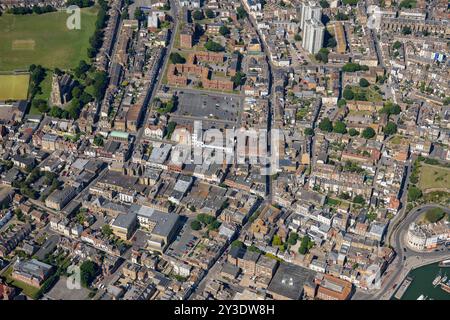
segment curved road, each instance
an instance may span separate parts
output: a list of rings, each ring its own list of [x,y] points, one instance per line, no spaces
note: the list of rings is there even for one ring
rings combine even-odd
[[[450,209],[437,204],[426,204],[415,208],[409,212],[406,216],[398,225],[392,234],[392,247],[397,254],[396,258],[390,265],[386,271],[389,275],[387,279],[384,281],[380,290],[373,292],[357,292],[354,297],[354,299],[368,300],[383,299],[389,299],[396,290],[392,288],[395,284],[399,285],[408,271],[407,267],[411,268],[417,265],[423,265],[428,261],[431,263],[439,259],[445,259],[450,257],[450,253],[448,250],[442,251],[422,252],[414,251],[406,247],[405,248],[404,239],[409,226],[413,222],[422,214],[430,209],[438,207],[450,214]]]

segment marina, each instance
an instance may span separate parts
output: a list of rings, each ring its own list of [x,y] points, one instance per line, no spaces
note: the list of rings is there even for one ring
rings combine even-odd
[[[448,270],[444,267],[440,267],[440,263],[435,263],[428,265],[412,270],[408,275],[395,294],[392,299],[405,300],[450,300],[450,281],[447,274]]]

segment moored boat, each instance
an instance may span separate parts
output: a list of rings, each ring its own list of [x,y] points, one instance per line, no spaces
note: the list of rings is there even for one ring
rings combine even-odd
[[[438,266],[441,267],[450,267],[450,259],[446,259],[448,260],[444,260],[440,262],[439,262]]]
[[[439,274],[433,281],[432,283],[434,287],[435,286],[439,285],[439,284],[441,281],[441,277]]]
[[[441,289],[447,292],[448,293],[450,293],[450,281],[446,282],[448,283],[441,283]]]

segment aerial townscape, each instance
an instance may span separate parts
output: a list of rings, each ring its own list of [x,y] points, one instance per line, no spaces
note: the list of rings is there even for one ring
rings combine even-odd
[[[448,0],[1,0],[0,5],[0,300],[450,300],[450,6]]]

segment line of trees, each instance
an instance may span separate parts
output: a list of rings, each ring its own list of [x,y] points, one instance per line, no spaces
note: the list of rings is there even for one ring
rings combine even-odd
[[[13,7],[7,10],[7,13],[17,15],[21,15],[34,14],[32,13],[38,14],[42,14],[57,11],[55,10],[57,9],[50,5],[46,5],[46,6],[20,7]]]
[[[89,40],[91,47],[87,49],[87,54],[89,58],[94,58],[99,51],[103,43],[104,34],[102,29],[106,26],[106,23],[108,19],[107,11],[108,9],[108,3],[104,0],[99,0],[100,9],[97,18],[95,26],[96,28],[94,33]]]

